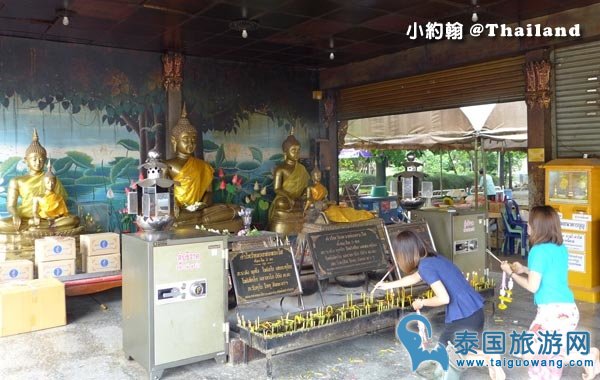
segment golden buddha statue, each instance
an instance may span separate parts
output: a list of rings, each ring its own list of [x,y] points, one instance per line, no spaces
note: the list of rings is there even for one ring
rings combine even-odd
[[[175,228],[182,228],[189,226],[202,225],[206,228],[236,232],[242,228],[243,223],[238,214],[238,207],[222,204],[212,204],[212,186],[214,170],[209,164],[193,156],[196,147],[197,131],[190,123],[184,106],[180,119],[172,131],[170,137],[176,156],[166,161],[171,179],[179,183],[174,186],[174,194],[176,206],[176,219]]]
[[[79,218],[68,214],[65,203],[67,194],[59,179],[55,177],[51,180],[42,172],[47,159],[47,153],[45,149],[39,142],[38,131],[34,129],[32,142],[26,150],[24,159],[28,168],[28,174],[11,179],[8,186],[7,203],[7,210],[11,215],[11,217],[0,219],[0,233],[13,233],[23,231],[35,224],[37,229],[48,229],[53,228],[71,229],[79,227]],[[37,200],[39,204],[39,199],[44,199],[43,204],[39,208],[40,213],[34,213],[34,204]],[[47,185],[52,184],[51,194],[47,196]],[[57,218],[52,223],[47,220]],[[20,196],[21,203],[17,204]],[[52,202],[62,202],[61,204]]]
[[[45,175],[43,180],[45,191],[43,196],[33,198],[33,218],[29,220],[30,229],[42,229],[67,227],[68,228],[79,224],[79,217],[69,214],[64,197],[60,194],[56,192],[57,179],[52,170],[51,164],[48,162],[48,170]]]
[[[269,209],[269,225],[268,229],[284,235],[293,235],[297,234],[301,231],[303,223],[303,212],[302,197],[305,193],[309,183],[310,176],[304,166],[299,162],[300,144],[298,140],[291,133],[282,144],[282,149],[285,155],[284,162],[274,168],[274,187],[275,197]]]
[[[84,228],[79,225],[79,218],[68,213],[65,202],[67,194],[60,180],[56,177],[50,178],[44,174],[43,169],[47,160],[47,153],[45,149],[39,142],[38,131],[34,129],[32,141],[25,153],[24,159],[28,168],[28,173],[11,179],[8,186],[7,203],[7,210],[12,216],[0,219],[0,248],[6,252],[7,259],[31,259],[33,255],[33,240],[46,236],[59,235],[71,236],[80,234]]]
[[[321,183],[322,174],[315,161],[315,167],[311,172],[311,176],[313,184],[307,188],[307,199],[306,204],[304,210],[305,213],[312,206],[318,211],[324,210],[327,206],[326,202],[326,198],[328,195],[328,191],[326,187]]]

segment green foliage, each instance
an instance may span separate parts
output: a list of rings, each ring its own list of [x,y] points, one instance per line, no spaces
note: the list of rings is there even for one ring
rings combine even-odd
[[[473,174],[467,174],[459,175],[452,173],[445,172],[442,176],[442,184],[444,189],[464,189],[473,185],[474,178]],[[433,189],[440,189],[439,173],[432,173],[431,175],[427,174],[425,176],[425,181],[433,182]]]
[[[129,178],[124,175],[129,167],[135,166],[137,170],[137,164],[138,160],[131,158],[123,158],[118,161],[115,165],[111,167],[110,176],[111,182],[115,182],[117,178]]]
[[[253,159],[259,162],[260,163],[262,163],[263,159],[263,155],[262,152],[259,148],[253,147],[252,147],[247,148],[251,151]]]
[[[123,146],[127,151],[139,151],[140,147],[138,142],[130,139],[121,139],[115,144]]]
[[[273,155],[267,159],[271,161],[275,161],[277,162],[282,161],[284,158],[284,154],[282,153],[278,153]]]
[[[225,155],[224,144],[221,144],[218,149],[216,154],[215,161],[215,166],[218,167],[222,167],[222,163],[223,163],[225,159]]]
[[[92,163],[93,158],[85,153],[76,151],[70,151],[66,152],[66,154],[69,158],[70,157],[74,164],[79,167],[85,169],[92,169],[95,167]]]
[[[305,123],[316,122],[318,104],[312,100],[310,93],[317,81],[318,73],[288,68],[276,68],[266,69],[262,66],[229,62],[216,63],[200,58],[188,57],[185,62],[186,76],[182,90],[188,109],[191,123],[201,131],[216,130],[227,133],[236,131],[244,121],[248,120],[252,113],[260,113],[270,118],[279,127],[284,127],[289,130],[291,124],[301,127]]]
[[[75,185],[98,187],[103,186],[109,182],[107,177],[99,176],[84,176],[75,180]]]
[[[350,184],[373,185],[375,184],[375,176],[363,173],[356,172],[350,171],[340,171],[339,180],[340,186],[344,186]]]
[[[352,171],[358,171],[358,168],[356,164],[356,160],[354,159],[339,159],[338,164],[339,170]]]
[[[237,164],[236,168],[241,171],[246,171],[244,172],[253,171],[259,168],[261,164],[259,163],[261,162],[253,161],[245,161]]]
[[[213,152],[215,151],[220,147],[212,141],[210,140],[205,140],[207,139],[203,140],[203,148],[204,152]]]
[[[3,49],[12,53],[4,61],[4,75],[0,85],[1,106],[10,107],[10,97],[17,95],[22,102],[31,101],[37,104],[38,109],[48,112],[59,110],[70,110],[74,114],[79,113],[83,107],[93,110],[106,111],[101,120],[111,125],[125,125],[122,115],[136,121],[142,111],[157,115],[163,113],[166,102],[165,95],[160,79],[161,66],[145,52],[124,51],[117,49],[104,49],[92,55],[87,49],[73,49],[69,46],[52,45],[37,41],[3,40]],[[31,61],[30,51],[36,51],[36,69],[33,74],[23,63]],[[65,59],[68,55],[69,63],[65,65]]]
[[[224,169],[236,169],[237,165],[237,162],[232,160],[226,160],[222,162],[220,167],[221,167]]]
[[[12,156],[14,157],[10,157],[6,160],[0,165],[0,176],[4,177],[10,174],[16,170],[16,167],[21,160],[21,157],[16,157]]]

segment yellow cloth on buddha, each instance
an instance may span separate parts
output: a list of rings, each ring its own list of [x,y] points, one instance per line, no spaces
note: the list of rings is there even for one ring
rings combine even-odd
[[[295,200],[301,197],[305,192],[309,182],[310,176],[308,172],[304,166],[300,163],[296,163],[294,169],[282,184],[282,189],[289,194],[290,198]],[[276,209],[274,206],[279,199],[283,197],[282,195],[276,195],[271,205],[269,212],[269,218],[271,219]],[[289,211],[288,209],[283,211]]]
[[[173,177],[173,180],[181,183],[173,188],[176,201],[180,205],[188,206],[200,201],[212,183],[214,170],[209,164],[202,160],[190,156],[185,164],[178,174]]]
[[[48,219],[54,219],[68,214],[68,210],[65,202],[63,197],[53,192],[42,197],[39,202],[39,214],[41,218]]]
[[[21,203],[18,207],[18,213],[21,217],[28,218],[33,218],[33,197],[43,197],[45,193],[44,179],[45,173],[39,173],[39,174],[31,176],[26,179],[20,178],[14,178],[13,180],[17,181],[18,192],[21,198]],[[61,182],[57,177],[54,189],[54,193],[62,197],[64,201],[67,197],[67,194]]]
[[[310,179],[310,175],[304,166],[300,163],[296,163],[294,169],[283,183],[281,188],[288,193],[292,199],[296,199],[303,195],[308,185]]]
[[[357,210],[353,208],[336,206],[337,205],[331,205],[324,211],[329,221],[342,223],[363,221],[372,219],[375,217],[371,212],[364,210]]]
[[[320,183],[317,183],[311,187],[310,190],[310,196],[311,200],[316,201],[320,201],[324,199],[327,195],[328,191],[326,187]]]

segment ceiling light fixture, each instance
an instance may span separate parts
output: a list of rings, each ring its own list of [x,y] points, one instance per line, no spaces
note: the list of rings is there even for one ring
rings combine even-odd
[[[241,32],[241,35],[244,39],[248,37],[248,32],[256,30],[259,28],[259,24],[257,21],[244,18],[240,19],[234,20],[229,23],[229,29],[236,31]]]
[[[68,10],[64,8],[62,8],[56,10],[56,16],[59,20],[60,18],[64,26],[68,26],[70,23],[70,17],[74,16],[76,12]]]
[[[329,41],[329,47],[331,50],[329,55],[329,59],[332,60],[336,59],[335,58],[334,49],[334,41],[332,36]]]
[[[478,21],[479,19],[477,12],[477,10],[479,7],[477,4],[477,0],[472,0],[473,10],[472,16],[471,19],[474,23]]]

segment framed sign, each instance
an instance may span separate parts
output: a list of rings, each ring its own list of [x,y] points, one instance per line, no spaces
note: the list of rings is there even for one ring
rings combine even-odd
[[[236,297],[239,304],[279,297],[302,294],[302,289],[294,259],[289,247],[273,247],[271,248],[235,252],[230,255],[230,266]]]

